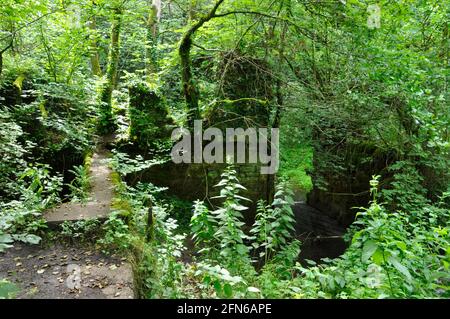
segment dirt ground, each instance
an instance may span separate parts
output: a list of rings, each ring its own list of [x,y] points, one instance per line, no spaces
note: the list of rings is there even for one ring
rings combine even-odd
[[[55,244],[47,247],[16,244],[14,248],[9,249],[4,253],[0,253],[0,278],[4,278],[16,285],[19,291],[16,297],[24,299],[133,299],[133,281],[131,267],[126,261],[115,256],[108,256],[89,247],[75,245],[65,246],[61,244]]]

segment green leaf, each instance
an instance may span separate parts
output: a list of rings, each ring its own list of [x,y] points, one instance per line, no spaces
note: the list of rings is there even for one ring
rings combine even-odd
[[[211,277],[209,276],[205,276],[203,280],[203,282],[207,285],[209,285],[211,281]]]
[[[0,236],[0,243],[8,244],[13,243],[14,240],[13,239],[11,235],[7,234],[3,234],[1,235]]]
[[[406,277],[408,281],[411,281],[412,277],[408,269],[402,264],[400,262],[396,257],[392,256],[387,260],[389,260],[389,264],[390,263],[402,274]]]
[[[246,253],[247,253],[248,250],[246,246],[244,245],[239,245],[236,247],[236,251],[240,254],[242,255]]]
[[[26,235],[25,240],[25,242],[31,244],[35,244],[35,245],[40,243],[41,239],[41,237],[35,235],[29,234],[30,235]]]
[[[12,245],[8,245],[6,244],[0,243],[0,252],[4,252],[5,250],[13,247]]]
[[[0,280],[0,299],[8,299],[14,297],[14,295],[18,292],[18,288],[15,285],[4,280]]]
[[[231,298],[233,295],[233,290],[231,285],[227,283],[223,287],[224,293],[227,298]]]
[[[217,279],[215,282],[214,280],[213,286],[214,284],[214,288],[217,294],[220,294],[222,291],[222,287],[219,281]]]
[[[255,293],[260,293],[260,290],[258,288],[254,287],[248,287],[248,289],[246,289],[250,292]]]
[[[372,257],[378,248],[378,246],[376,242],[372,240],[368,240],[364,245],[362,252],[362,261],[365,263]]]
[[[383,264],[384,263],[384,259],[383,252],[381,249],[377,249],[373,255],[372,254],[372,259],[375,264],[379,266]]]
[[[396,245],[400,250],[404,251],[408,248],[407,247],[406,243],[398,241],[397,240]]]

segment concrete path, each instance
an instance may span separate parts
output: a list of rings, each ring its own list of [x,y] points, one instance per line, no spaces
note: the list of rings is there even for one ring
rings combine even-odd
[[[104,219],[110,213],[111,201],[113,197],[113,185],[111,181],[111,171],[107,162],[108,156],[108,152],[105,147],[106,139],[102,139],[98,146],[92,158],[90,173],[91,179],[91,187],[90,199],[86,204],[78,203],[66,203],[56,208],[49,210],[44,216],[50,227],[61,224],[66,221],[73,221],[91,219]]]

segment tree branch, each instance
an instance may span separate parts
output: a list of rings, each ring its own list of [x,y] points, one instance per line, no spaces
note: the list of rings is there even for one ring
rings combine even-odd
[[[308,33],[308,31],[301,27],[299,25],[292,21],[286,18],[284,18],[277,16],[273,16],[262,12],[256,11],[251,11],[239,10],[237,11],[231,11],[223,13],[218,14],[214,14],[214,18],[225,17],[231,15],[238,14],[255,15],[264,17],[269,19],[273,19],[277,20],[282,21],[294,27],[301,33],[305,36],[313,40],[318,40],[318,38],[316,34],[314,34]],[[325,41],[320,41],[323,42]]]
[[[2,55],[4,53],[13,46],[13,41],[10,41],[9,45],[2,50],[0,51],[0,55]]]
[[[186,31],[182,37],[179,47],[179,55],[181,60],[182,76],[182,82],[183,90],[189,112],[188,117],[188,125],[193,127],[194,120],[200,116],[200,112],[198,106],[199,92],[192,78],[190,55],[192,44],[192,37],[195,33],[198,30],[207,22],[214,18],[217,10],[219,7],[225,0],[217,0],[214,6],[207,15],[203,16]]]
[[[3,41],[11,37],[13,37],[20,31],[26,28],[44,18],[52,14],[57,12],[59,10],[55,10],[42,15],[31,21],[20,27],[10,34],[1,38],[0,37],[0,41]]]

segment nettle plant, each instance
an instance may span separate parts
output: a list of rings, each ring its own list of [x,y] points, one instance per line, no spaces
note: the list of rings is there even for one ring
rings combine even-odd
[[[293,203],[292,194],[286,187],[286,183],[278,184],[274,202],[270,206],[261,200],[258,204],[258,212],[255,223],[248,234],[244,231],[243,212],[249,208],[240,203],[249,200],[239,195],[240,190],[246,190],[239,182],[233,167],[229,166],[222,175],[222,181],[216,186],[221,188],[220,196],[215,197],[223,200],[222,206],[213,211],[208,210],[204,202],[195,202],[193,216],[191,220],[192,237],[200,254],[200,261],[194,276],[202,278],[202,288],[214,290],[218,297],[232,297],[259,296],[261,292],[258,288],[249,285],[253,283],[258,284],[257,266],[262,264],[266,272],[275,272],[279,275],[290,271],[286,269],[294,265],[300,251],[300,243],[293,238],[295,220],[291,207]],[[234,277],[232,273],[240,275]]]
[[[200,254],[208,254],[212,248],[215,237],[215,220],[209,210],[202,201],[196,201],[194,205],[194,210],[190,225],[191,225],[192,237],[193,240],[197,249]]]
[[[424,205],[420,212],[421,216],[418,223],[413,223],[412,220],[417,220],[417,215],[410,216],[406,213],[387,210],[385,206],[377,201],[378,194],[379,176],[375,176],[371,182],[371,190],[374,198],[369,208],[362,208],[349,234],[351,238],[351,243],[349,248],[343,256],[324,265],[308,268],[297,267],[301,275],[293,281],[292,289],[294,297],[303,298],[398,298],[449,297],[448,277],[450,261],[450,228],[448,207]],[[445,220],[434,217],[445,215]]]
[[[236,172],[232,167],[228,167],[222,175],[222,179],[216,187],[221,187],[220,195],[214,198],[223,199],[224,201],[221,207],[211,213],[216,221],[216,229],[214,236],[218,241],[220,250],[219,255],[232,264],[236,259],[246,261],[249,257],[250,247],[246,245],[245,241],[252,239],[246,235],[242,229],[245,224],[243,221],[244,217],[242,212],[247,210],[248,208],[242,205],[240,201],[247,201],[249,200],[239,195],[239,190],[245,190],[244,186],[240,185],[236,176]]]
[[[285,249],[292,239],[295,231],[294,226],[296,221],[291,207],[294,205],[293,192],[287,186],[286,182],[281,182],[276,188],[276,192],[274,201],[271,205],[267,205],[265,201],[261,200],[258,203],[256,219],[251,231],[254,241],[252,245],[258,253],[259,258],[264,258],[265,264],[275,256],[276,252]]]
[[[215,186],[221,188],[220,195],[213,198],[223,200],[222,206],[211,212],[203,202],[197,202],[194,206],[194,212],[191,222],[192,237],[201,254],[204,259],[213,260],[219,260],[226,266],[235,267],[239,264],[251,264],[250,254],[251,248],[249,244],[251,237],[244,232],[243,212],[249,209],[240,202],[249,200],[239,195],[239,191],[246,189],[240,184],[236,176],[236,172],[232,166],[229,166],[222,175],[222,180]]]

